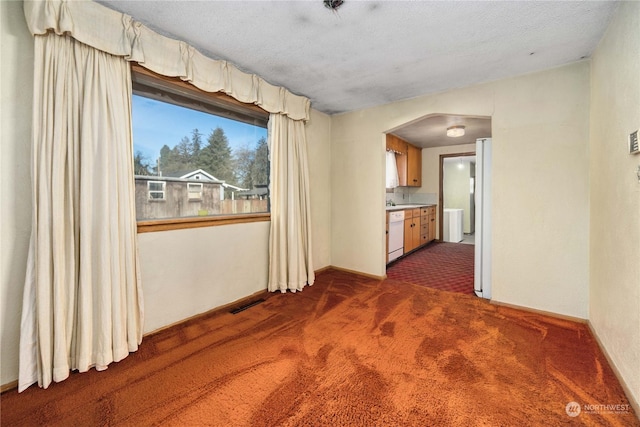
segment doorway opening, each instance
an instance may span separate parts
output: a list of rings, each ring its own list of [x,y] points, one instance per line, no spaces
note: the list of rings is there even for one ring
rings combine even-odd
[[[469,244],[474,244],[475,238],[475,185],[476,157],[475,152],[468,152],[444,154],[440,154],[439,171],[439,216],[441,220],[439,224],[439,235],[444,242]]]
[[[444,114],[430,114],[386,131],[418,148],[422,162],[419,184],[405,187],[401,184],[386,190],[387,209],[398,210],[403,204],[416,209],[421,202],[433,207],[434,215],[426,221],[435,221],[434,240],[422,245],[409,245],[409,251],[404,247],[400,256],[387,265],[387,277],[442,290],[457,291],[451,288],[464,282],[464,293],[490,299],[490,281],[483,289],[481,273],[491,256],[483,257],[482,251],[490,249],[489,245],[479,245],[478,241],[484,227],[490,226],[490,216],[486,216],[486,221],[482,221],[483,211],[477,198],[483,177],[477,175],[482,172],[482,141],[491,141],[491,117]],[[446,169],[450,166],[466,174],[457,177],[460,190],[457,195],[446,187],[455,180],[453,173],[445,179]],[[405,226],[408,222],[411,237],[415,238],[415,228],[422,230],[423,220],[420,215],[420,222],[405,219]],[[450,199],[460,197],[465,203],[461,206]],[[458,229],[458,237],[452,235]],[[452,223],[459,225],[451,228]],[[413,212],[410,218],[416,218]],[[490,164],[486,169],[490,172]]]

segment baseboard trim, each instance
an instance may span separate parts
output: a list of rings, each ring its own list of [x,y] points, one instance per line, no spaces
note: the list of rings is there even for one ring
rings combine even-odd
[[[599,336],[596,332],[591,322],[587,319],[586,323],[588,327],[596,341],[599,347],[613,371],[615,375],[620,383],[623,390],[637,418],[640,420],[640,406],[638,402],[634,398],[630,388],[625,381],[617,367],[613,361],[605,347],[602,342]]]
[[[197,319],[212,316],[224,312],[228,312],[236,308],[241,307],[260,298],[266,300],[273,294],[264,289],[230,303],[220,306],[214,308],[205,312],[197,314],[162,327],[154,330],[143,335],[144,338],[157,334],[166,330]]]
[[[588,323],[587,319],[546,311],[532,308],[524,306],[491,300],[490,301],[491,304],[519,310],[547,316],[560,319],[565,320],[576,322],[584,324]]]
[[[383,276],[374,275],[354,270],[344,268],[335,266],[330,266],[323,269],[321,270],[324,271],[332,269],[334,269],[335,270],[353,274],[370,278],[377,280],[384,280],[387,278],[386,274]]]
[[[314,270],[314,274],[317,275],[327,271],[331,270],[333,267],[329,265],[316,270]]]
[[[17,380],[1,385],[0,388],[0,394],[10,390],[15,389],[18,387],[18,380]]]

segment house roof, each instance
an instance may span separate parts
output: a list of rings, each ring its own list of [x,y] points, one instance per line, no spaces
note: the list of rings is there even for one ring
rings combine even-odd
[[[244,191],[248,190],[228,183],[223,180],[219,179],[202,169],[196,169],[198,170],[186,171],[179,171],[167,173],[164,173],[161,178],[174,178],[184,180],[200,182],[206,181],[219,183],[225,188],[231,189],[235,191]]]
[[[185,170],[166,173],[163,172],[162,176],[168,177],[172,177],[184,179],[189,179],[193,178],[198,175],[203,176],[205,180],[214,181],[218,181],[222,182],[222,180],[217,179],[212,175],[202,169],[195,170]],[[202,179],[201,177],[197,179]]]
[[[225,186],[224,182],[217,180],[187,179],[178,177],[166,176],[160,176],[138,175],[134,175],[135,180],[157,181],[178,182],[202,183],[211,184],[217,184]]]

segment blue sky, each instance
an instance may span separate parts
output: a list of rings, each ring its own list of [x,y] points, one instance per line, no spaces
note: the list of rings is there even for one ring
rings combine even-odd
[[[267,136],[267,129],[250,125],[190,109],[143,97],[137,95],[133,95],[132,103],[133,107],[133,128],[134,152],[140,151],[151,163],[155,162],[163,145],[168,145],[171,149],[186,136],[190,138],[193,129],[197,128],[203,136],[203,148],[206,144],[206,140],[211,131],[219,126],[223,129],[232,149],[248,145],[253,149],[259,139]]]

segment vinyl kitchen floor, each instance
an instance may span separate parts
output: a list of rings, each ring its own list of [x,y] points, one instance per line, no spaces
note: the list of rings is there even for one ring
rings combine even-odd
[[[434,242],[388,266],[387,271],[387,277],[393,279],[444,291],[474,295],[473,289],[474,281],[474,245],[443,242]]]

